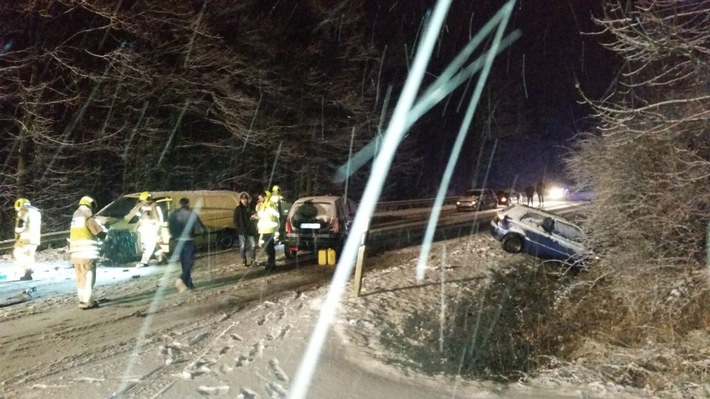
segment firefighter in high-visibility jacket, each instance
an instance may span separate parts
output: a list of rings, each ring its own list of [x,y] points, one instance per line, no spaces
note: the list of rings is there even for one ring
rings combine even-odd
[[[142,192],[139,197],[141,204],[138,214],[139,218],[137,226],[137,230],[140,240],[142,255],[140,262],[136,264],[136,267],[146,267],[153,254],[159,263],[163,263],[164,259],[162,248],[157,244],[160,237],[160,231],[164,221],[163,215],[161,209],[153,199],[151,192]]]
[[[93,289],[96,279],[96,262],[99,257],[101,240],[106,237],[106,230],[94,217],[93,213],[97,203],[90,196],[85,196],[80,199],[78,209],[74,212],[71,223],[70,231],[69,246],[71,261],[75,269],[78,299],[80,308],[85,309],[97,308],[100,304],[93,298]]]
[[[25,198],[20,198],[15,201],[14,207],[17,213],[15,227],[15,242],[13,255],[18,272],[20,280],[32,280],[32,268],[35,262],[36,247],[40,244],[41,215],[38,209],[31,205],[30,201]]]
[[[274,236],[275,242],[282,242],[285,238],[285,216],[283,213],[283,203],[282,205],[283,197],[280,192],[280,188],[277,184],[272,187],[270,201],[275,204],[279,214],[279,226]]]
[[[279,213],[276,203],[271,201],[271,194],[269,191],[265,191],[266,196],[265,201],[258,204],[256,209],[258,217],[257,228],[260,235],[264,243],[264,247],[267,254],[267,261],[264,267],[266,270],[271,271],[275,270],[276,266],[275,261],[275,249],[274,234],[278,231],[279,223]]]

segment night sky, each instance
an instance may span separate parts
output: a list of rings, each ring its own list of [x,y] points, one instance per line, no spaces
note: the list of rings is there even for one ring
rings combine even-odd
[[[519,29],[523,35],[510,49],[499,56],[492,70],[452,182],[451,195],[473,185],[485,185],[493,187],[514,187],[520,190],[542,178],[552,183],[567,182],[560,162],[576,133],[593,128],[594,122],[589,116],[589,107],[578,103],[583,100],[575,83],[592,99],[600,99],[616,75],[620,62],[614,55],[599,44],[604,36],[580,34],[600,31],[591,18],[602,16],[601,0],[568,0],[540,2],[531,0],[517,1],[508,31]],[[425,169],[422,173],[443,174],[449,152],[472,92],[470,88],[465,94],[461,105],[463,90],[456,91],[451,99],[433,110],[413,128],[409,139],[417,140],[425,150]],[[468,41],[470,30],[474,33],[499,9],[503,1],[465,1],[453,2],[441,40],[428,70],[433,76],[437,75]],[[434,2],[392,1],[387,9],[383,5],[376,9],[377,32],[381,39],[380,47],[387,43],[390,58],[395,58],[407,48],[411,52],[424,10],[433,6]],[[393,74],[407,72],[394,66],[396,60],[388,59]]]

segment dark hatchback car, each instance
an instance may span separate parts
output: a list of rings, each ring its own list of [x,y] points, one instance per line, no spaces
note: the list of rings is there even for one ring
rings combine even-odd
[[[347,238],[357,210],[357,203],[351,199],[335,196],[313,196],[298,199],[292,205],[285,223],[286,236],[284,242],[284,253],[287,258],[292,258],[296,256],[298,251],[316,252],[320,249],[335,249],[338,257]]]
[[[468,190],[457,200],[456,205],[457,211],[473,210],[476,211],[488,209],[493,209],[497,208],[498,202],[497,196],[492,189],[474,188],[475,189]]]

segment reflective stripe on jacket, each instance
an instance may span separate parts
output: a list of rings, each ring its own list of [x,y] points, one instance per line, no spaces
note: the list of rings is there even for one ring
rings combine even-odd
[[[84,259],[97,259],[99,256],[100,245],[97,239],[88,226],[87,223],[96,223],[90,208],[82,204],[73,214],[70,230],[69,247],[71,258]]]

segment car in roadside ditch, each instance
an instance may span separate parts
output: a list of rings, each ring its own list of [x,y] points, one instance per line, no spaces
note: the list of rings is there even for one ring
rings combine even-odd
[[[293,202],[285,222],[284,254],[288,258],[294,258],[300,250],[316,253],[320,249],[334,249],[338,257],[348,237],[357,210],[358,204],[351,199],[338,196],[311,196],[300,198]]]
[[[457,199],[456,206],[457,211],[464,211],[469,210],[478,211],[488,209],[496,209],[498,204],[498,199],[493,189],[475,188],[466,191],[462,196]]]
[[[587,237],[580,227],[557,215],[520,204],[507,207],[498,213],[491,222],[491,235],[502,243],[502,247],[506,252],[513,253],[525,252],[543,259],[551,259],[575,266],[581,266],[594,258],[594,254],[587,246]]]

